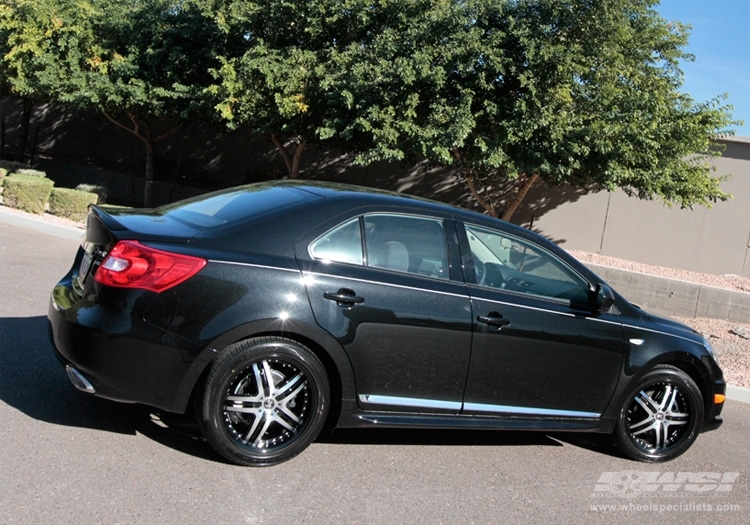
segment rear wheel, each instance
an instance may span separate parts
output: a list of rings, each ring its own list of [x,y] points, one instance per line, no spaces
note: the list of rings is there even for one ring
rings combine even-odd
[[[704,415],[703,399],[698,386],[686,373],[672,366],[659,366],[647,373],[625,399],[620,412],[614,435],[616,443],[623,452],[633,459],[648,462],[658,462],[670,460],[685,452],[696,439],[701,427]]]
[[[304,346],[290,339],[265,337],[246,340],[230,346],[221,354],[212,367],[206,382],[202,401],[198,408],[198,418],[203,431],[212,447],[228,460],[241,465],[257,466],[272,465],[288,460],[300,453],[315,440],[326,418],[329,404],[329,387],[325,369],[316,356]]]

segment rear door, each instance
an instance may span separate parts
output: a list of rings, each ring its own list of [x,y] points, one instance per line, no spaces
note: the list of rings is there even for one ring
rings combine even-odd
[[[458,247],[453,223],[437,217],[390,213],[370,213],[343,220],[297,252],[315,317],[320,326],[336,337],[349,354],[354,370],[359,404],[362,408],[408,412],[460,413],[470,357],[472,330],[470,302],[458,268]]]

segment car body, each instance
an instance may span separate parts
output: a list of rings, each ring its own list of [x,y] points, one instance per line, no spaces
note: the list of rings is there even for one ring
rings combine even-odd
[[[271,465],[295,456],[314,440],[325,424],[343,428],[381,426],[421,428],[515,429],[611,433],[626,455],[644,461],[664,461],[685,452],[700,432],[719,427],[726,385],[708,341],[688,327],[650,314],[629,303],[565,251],[536,233],[475,212],[393,193],[336,184],[284,181],[233,188],[154,209],[90,208],[85,238],[69,272],[53,290],[48,316],[56,352],[77,388],[112,400],[144,404],[180,414],[195,408],[199,424],[213,447],[229,460],[244,465]]]

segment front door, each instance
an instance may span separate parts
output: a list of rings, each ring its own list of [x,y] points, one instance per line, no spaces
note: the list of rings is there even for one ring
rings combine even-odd
[[[616,386],[623,359],[623,330],[615,315],[594,313],[589,302],[589,283],[570,266],[544,247],[494,229],[464,224],[464,243],[468,244],[476,269],[476,283],[468,285],[473,311],[474,333],[471,362],[464,401],[464,413],[487,414],[506,414],[522,416],[599,417],[607,405]]]

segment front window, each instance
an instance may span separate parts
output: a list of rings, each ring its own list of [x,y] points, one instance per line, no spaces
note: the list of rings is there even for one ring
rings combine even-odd
[[[525,240],[497,231],[467,224],[465,227],[474,264],[476,284],[511,291],[541,296],[547,298],[569,302],[584,303],[588,301],[588,282],[559,258],[544,248]]]

